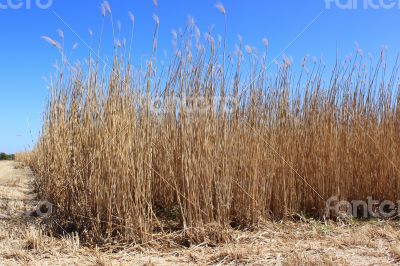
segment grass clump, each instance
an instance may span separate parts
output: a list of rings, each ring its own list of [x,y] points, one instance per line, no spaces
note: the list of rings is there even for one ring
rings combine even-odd
[[[294,76],[290,60],[285,60],[272,74],[268,73],[267,57],[239,43],[236,53],[227,54],[224,40],[215,41],[210,33],[205,33],[206,41],[202,42],[196,25],[189,24],[184,34],[176,36],[176,55],[168,65],[160,68],[155,56],[159,21],[157,17],[153,53],[143,69],[135,69],[129,62],[131,52],[122,44],[116,46],[113,62],[108,65],[90,56],[85,63],[71,66],[66,62],[53,79],[40,140],[28,160],[37,177],[38,188],[42,197],[54,204],[54,214],[62,220],[59,224],[66,226],[73,222],[73,228],[95,242],[117,239],[128,241],[146,242],[152,239],[154,230],[168,231],[168,227],[189,232],[199,232],[208,228],[247,227],[266,219],[286,217],[295,213],[308,213],[322,218],[326,200],[335,194],[341,199],[365,199],[369,196],[379,199],[397,201],[400,177],[398,169],[400,149],[398,64],[389,72],[386,67],[384,53],[375,65],[362,65],[367,61],[360,55],[334,66],[329,79],[325,82],[325,68],[316,62],[308,72],[306,61],[299,76]],[[64,54],[62,47],[55,41],[47,39]]]

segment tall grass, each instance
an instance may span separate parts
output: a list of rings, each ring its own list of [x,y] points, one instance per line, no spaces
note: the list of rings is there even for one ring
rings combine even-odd
[[[223,227],[246,227],[268,219],[280,219],[295,213],[305,213],[322,217],[326,200],[335,194],[341,199],[365,199],[369,196],[379,199],[397,201],[400,181],[400,122],[398,79],[398,64],[391,71],[387,70],[384,53],[374,66],[360,55],[336,65],[328,79],[323,64],[304,63],[301,72],[296,77],[288,59],[269,72],[267,57],[240,43],[237,53],[228,54],[223,40],[217,42],[208,33],[203,43],[194,25],[189,25],[184,34],[178,34],[176,55],[167,66],[161,67],[154,56],[158,45],[153,45],[153,54],[144,69],[135,69],[129,62],[130,50],[117,45],[114,59],[109,67],[91,55],[85,64],[71,67],[65,61],[52,84],[40,139],[28,162],[36,174],[40,195],[54,204],[54,216],[62,218],[61,226],[71,227],[93,241],[113,238],[143,242],[151,239],[153,232],[174,229],[204,228],[211,223]]]

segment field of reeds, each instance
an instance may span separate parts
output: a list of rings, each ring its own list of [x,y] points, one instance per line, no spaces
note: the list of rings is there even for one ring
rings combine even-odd
[[[53,77],[41,136],[33,152],[25,158],[36,175],[37,188],[41,197],[52,203],[57,224],[66,230],[79,232],[83,239],[92,242],[117,240],[143,242],[151,240],[155,232],[183,232],[199,238],[206,234],[213,234],[217,241],[223,241],[223,228],[247,228],[269,219],[282,219],[297,214],[324,218],[326,201],[333,196],[347,200],[365,200],[369,197],[397,202],[400,183],[400,123],[398,69],[397,63],[388,70],[384,50],[376,62],[365,59],[359,51],[353,58],[338,62],[328,71],[322,63],[304,61],[299,71],[294,73],[291,61],[286,59],[270,67],[268,55],[268,40],[263,41],[265,51],[260,52],[240,42],[234,52],[227,51],[225,38],[215,40],[210,33],[205,33],[205,40],[193,23],[189,23],[184,31],[174,34],[175,56],[163,66],[156,58],[158,21],[156,16],[153,53],[143,68],[137,69],[130,63],[131,55],[129,44],[116,42],[114,59],[108,64],[91,54],[83,64],[69,65],[61,44],[49,38],[44,38],[59,49],[63,58],[57,74]],[[106,5],[103,10],[105,19],[109,18],[110,8]],[[226,15],[221,5],[219,10]]]

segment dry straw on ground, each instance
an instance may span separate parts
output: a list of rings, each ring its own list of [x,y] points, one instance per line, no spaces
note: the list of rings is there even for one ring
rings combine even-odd
[[[242,228],[252,226],[266,219],[281,218],[297,213],[323,216],[325,200],[334,195],[342,199],[366,199],[369,195],[376,199],[397,200],[400,181],[399,165],[400,137],[398,101],[398,65],[389,71],[386,66],[384,53],[374,65],[359,54],[351,59],[335,65],[328,79],[323,64],[303,64],[300,75],[293,74],[290,60],[286,60],[271,73],[266,56],[251,48],[244,57],[241,43],[235,53],[227,54],[224,40],[216,41],[207,33],[205,44],[199,40],[197,28],[191,24],[176,38],[176,56],[163,68],[156,59],[158,20],[157,21],[152,56],[144,69],[136,69],[128,62],[131,57],[130,49],[115,47],[115,58],[109,66],[92,56],[83,65],[69,66],[62,50],[64,64],[53,81],[46,110],[42,135],[29,160],[29,164],[37,176],[37,185],[41,196],[54,204],[55,215],[66,230],[77,231],[85,241],[100,243],[116,240],[144,242],[151,240],[155,232],[179,231],[200,242],[207,238],[224,241],[223,229],[231,227]],[[113,13],[107,4],[105,18]]]
[[[388,265],[400,262],[400,254],[398,249],[400,242],[399,223],[391,221],[372,221],[339,226],[333,222],[323,223],[310,219],[297,222],[275,223],[269,222],[252,231],[230,230],[230,243],[220,244],[216,247],[209,241],[183,249],[177,242],[181,236],[173,234],[166,238],[143,245],[127,245],[115,244],[92,248],[84,245],[77,234],[66,235],[61,238],[51,237],[42,218],[25,216],[25,212],[36,208],[33,186],[35,180],[29,169],[12,161],[2,161],[0,167],[0,265],[147,265],[274,265]],[[158,236],[165,236],[160,232]]]

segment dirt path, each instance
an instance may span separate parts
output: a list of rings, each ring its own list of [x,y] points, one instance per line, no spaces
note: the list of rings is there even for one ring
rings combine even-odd
[[[400,264],[400,226],[398,222],[373,222],[355,223],[350,226],[339,226],[335,224],[325,225],[311,220],[300,223],[268,223],[257,231],[247,232],[232,232],[232,242],[215,248],[200,245],[189,248],[168,248],[158,245],[144,247],[122,248],[122,251],[114,252],[112,250],[104,251],[82,247],[77,237],[66,237],[61,239],[47,236],[42,231],[40,219],[25,215],[36,208],[35,196],[32,185],[33,179],[30,170],[17,163],[0,161],[0,265],[192,265],[196,264],[205,265],[241,265],[245,264],[260,265],[390,265]]]
[[[80,247],[78,240],[73,238],[57,239],[45,236],[41,230],[40,219],[31,216],[32,211],[36,210],[37,206],[36,195],[33,190],[33,179],[31,171],[27,168],[18,163],[9,161],[0,161],[0,265],[76,265],[81,264],[94,265],[102,259],[100,254]]]

